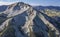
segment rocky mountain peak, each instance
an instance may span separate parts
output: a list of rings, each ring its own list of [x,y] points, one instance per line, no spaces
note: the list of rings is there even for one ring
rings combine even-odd
[[[44,13],[39,11],[35,9],[31,6],[22,2],[19,2],[9,5],[5,11],[0,13],[0,37],[56,37],[54,36],[60,37],[60,34],[59,29],[60,23],[57,23],[59,22],[55,20],[49,16]]]
[[[31,6],[22,2],[16,2],[18,3],[14,3],[10,5],[9,5],[8,9],[11,8],[9,9],[13,8],[13,10],[20,10],[22,8],[26,8]]]

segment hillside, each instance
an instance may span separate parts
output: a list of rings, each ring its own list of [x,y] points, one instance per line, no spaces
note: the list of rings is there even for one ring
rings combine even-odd
[[[43,12],[34,8],[31,6],[22,2],[18,2],[7,6],[5,9],[6,10],[1,11],[0,14],[0,37],[60,37],[60,23],[50,16]]]

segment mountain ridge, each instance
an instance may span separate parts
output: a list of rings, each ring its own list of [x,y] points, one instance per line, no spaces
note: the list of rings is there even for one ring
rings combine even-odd
[[[8,6],[6,10],[0,13],[0,23],[1,21],[0,26],[0,36],[2,37],[53,37],[57,36],[60,37],[60,30],[56,28],[59,28],[54,26],[55,24],[53,25],[54,24],[50,23],[51,17],[40,11],[36,9],[29,5],[22,2],[17,2],[19,3],[15,3]],[[60,25],[58,24],[56,23],[57,24],[55,25]],[[54,21],[51,22],[54,22],[55,23]],[[49,19],[49,17],[50,17],[50,18]],[[48,19],[48,20],[47,21],[47,19]],[[44,35],[45,36],[43,36],[43,35]]]

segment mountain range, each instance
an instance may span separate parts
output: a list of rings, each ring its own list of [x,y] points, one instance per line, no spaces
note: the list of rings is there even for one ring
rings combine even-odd
[[[18,2],[14,3],[10,5],[6,5],[0,6],[0,37],[60,37],[60,20],[59,22],[60,18],[60,10],[59,12],[60,8],[60,7],[49,6],[43,7],[45,6],[32,6],[28,4],[21,2]]]

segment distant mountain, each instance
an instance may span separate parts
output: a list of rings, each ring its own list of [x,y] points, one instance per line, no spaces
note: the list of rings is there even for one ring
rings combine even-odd
[[[59,21],[56,21],[55,19],[46,14],[47,14],[39,10],[35,9],[36,7],[34,8],[31,6],[22,2],[16,2],[17,3],[11,4],[11,5],[8,5],[8,7],[6,6],[5,10],[3,10],[3,12],[0,13],[0,37],[60,37],[60,24]],[[1,8],[4,9],[4,8]],[[2,6],[3,7],[3,6]],[[4,6],[5,7],[5,6]]]
[[[60,7],[58,6],[35,6],[33,7],[39,10],[42,9],[42,10],[46,9],[55,10],[59,10],[60,12]]]

